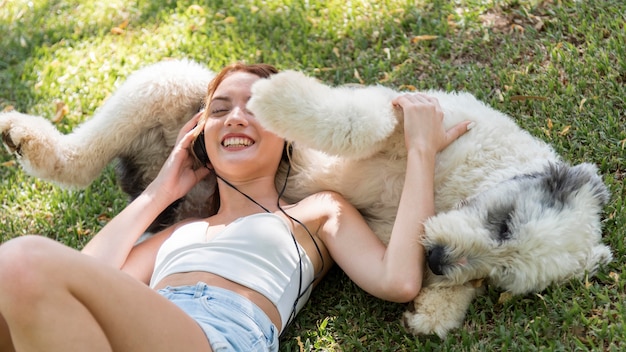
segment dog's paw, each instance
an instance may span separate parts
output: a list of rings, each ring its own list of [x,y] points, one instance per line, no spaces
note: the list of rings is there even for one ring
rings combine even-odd
[[[11,128],[16,117],[19,114],[15,112],[7,112],[5,113],[0,113],[0,135],[2,139],[2,143],[9,153],[19,156],[21,152],[21,147],[20,138],[12,133]]]
[[[409,304],[409,309],[404,313],[402,322],[405,328],[415,335],[428,335],[435,334],[444,339],[450,331],[461,326],[465,318],[466,312],[471,302],[484,288],[469,284],[449,287],[424,287],[415,300]]]
[[[2,133],[2,140],[3,144],[8,151],[12,154],[20,155],[21,151],[20,144],[15,142],[11,136],[11,135],[8,131]]]
[[[321,83],[315,79],[296,71],[285,71],[274,75],[267,79],[257,81],[252,87],[252,94],[247,106],[263,127],[288,140],[295,141],[298,145],[327,152],[338,140],[342,144],[345,140],[345,134],[339,139],[335,136],[338,126],[342,121],[333,121],[333,110],[329,108],[333,103],[332,88]],[[345,105],[351,102],[343,100]]]
[[[613,261],[613,255],[611,251],[610,247],[603,244],[597,244],[590,250],[590,254],[585,264],[584,271],[589,275],[595,275],[598,270]]]
[[[15,156],[26,171],[32,175],[44,177],[55,172],[57,163],[56,162],[57,157],[54,148],[61,136],[60,132],[47,120],[41,117],[23,114],[18,112],[13,111],[0,114],[0,132],[3,144],[8,151]]]
[[[291,140],[297,140],[305,143],[307,132],[313,129],[328,128],[324,119],[323,104],[319,103],[328,97],[331,89],[297,71],[285,71],[274,75],[267,79],[257,81],[253,86],[251,98],[247,106],[266,129]]]
[[[15,155],[19,158],[23,157],[27,157],[39,151],[42,129],[42,125],[51,125],[48,121],[39,117],[22,114],[18,112],[14,111],[0,114],[0,132],[2,136],[2,141],[5,147],[10,153]],[[45,126],[42,130],[48,130]]]

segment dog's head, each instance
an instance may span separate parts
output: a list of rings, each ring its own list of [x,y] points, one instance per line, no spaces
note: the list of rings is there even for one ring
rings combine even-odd
[[[606,187],[597,173],[596,167],[590,164],[582,164],[573,167],[563,164],[550,164],[541,172],[519,176],[503,182],[488,190],[478,194],[465,201],[456,209],[436,215],[426,222],[424,245],[427,252],[429,269],[435,274],[430,276],[431,280],[444,284],[461,284],[474,279],[486,278],[494,285],[517,294],[541,290],[552,283],[572,277],[598,265],[597,261],[609,262],[611,258],[609,249],[600,244],[601,234],[600,214],[609,197]]]

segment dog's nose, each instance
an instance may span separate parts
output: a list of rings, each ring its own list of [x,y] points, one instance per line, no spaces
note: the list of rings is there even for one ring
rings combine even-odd
[[[443,269],[445,266],[445,248],[442,246],[436,246],[428,250],[427,254],[428,260],[428,265],[430,269],[434,274],[439,275],[444,275]]]

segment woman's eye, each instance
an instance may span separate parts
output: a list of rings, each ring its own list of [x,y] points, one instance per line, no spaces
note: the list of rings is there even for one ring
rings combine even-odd
[[[212,109],[211,110],[211,115],[215,116],[219,116],[223,115],[228,112],[228,109],[224,108],[214,108]]]

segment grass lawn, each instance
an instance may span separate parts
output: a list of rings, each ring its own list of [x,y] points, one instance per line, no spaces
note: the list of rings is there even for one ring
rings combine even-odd
[[[135,0],[82,1],[78,0],[0,0],[0,110],[11,109],[50,117],[61,131],[68,132],[90,116],[131,72],[150,63],[169,58],[192,58],[216,70],[232,61],[268,62],[282,69],[298,69],[331,84],[355,83],[378,84],[405,89],[465,90],[514,117],[521,126],[548,142],[571,163],[588,162],[596,163],[613,196],[605,208],[604,239],[614,250],[615,261],[589,280],[573,281],[533,294],[501,301],[501,293],[493,288],[473,302],[463,327],[452,332],[444,341],[435,336],[413,337],[399,325],[404,306],[374,299],[355,286],[335,268],[281,340],[281,351],[588,351],[621,351],[626,349],[626,276],[624,272],[626,208],[623,183],[626,151],[626,3],[622,0],[571,1],[387,0],[374,1],[220,0],[209,1]],[[69,190],[26,175],[4,148],[0,152],[0,242],[28,233],[37,233],[79,248],[128,202],[116,183],[113,164],[87,189]]]

